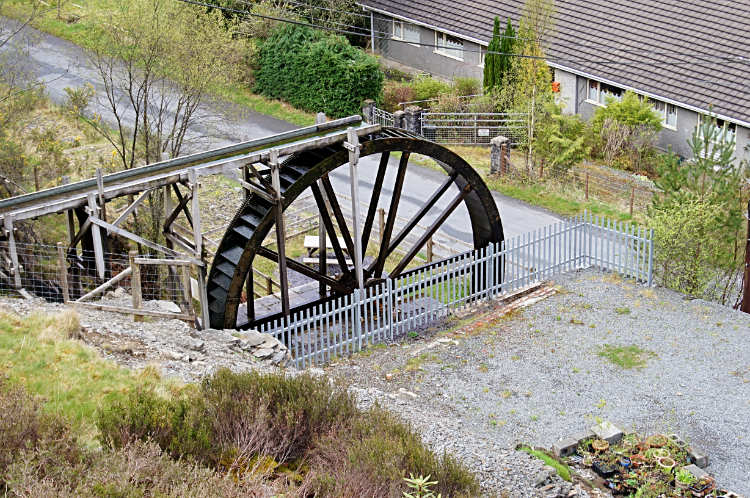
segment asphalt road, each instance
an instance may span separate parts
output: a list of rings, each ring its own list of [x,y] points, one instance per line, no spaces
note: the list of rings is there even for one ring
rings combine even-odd
[[[65,87],[81,87],[89,82],[100,90],[95,74],[86,68],[86,57],[82,49],[74,44],[48,34],[41,34],[41,42],[33,56],[37,65],[37,79],[46,83],[48,93],[54,102],[61,103],[66,98]],[[254,139],[294,129],[295,125],[243,108],[241,120],[227,133],[211,134],[200,128],[191,131],[202,140],[198,142],[206,148],[235,142],[246,136]],[[493,193],[501,215],[506,238],[514,237],[559,221],[560,217],[547,211],[507,197]],[[415,213],[444,180],[443,174],[416,164],[409,164],[398,215],[408,218]],[[440,230],[451,236],[467,242],[471,242],[471,226],[466,208],[462,205],[451,216]],[[379,159],[375,156],[361,159],[359,170],[361,199],[365,202],[369,202]],[[388,208],[388,201],[394,185],[398,160],[392,159],[378,207]],[[330,175],[336,191],[350,195],[348,167],[343,167]],[[422,223],[427,224],[436,218],[453,196],[446,194]],[[100,106],[92,111],[103,114],[105,119],[112,117]],[[221,102],[221,106],[236,107],[233,103]]]

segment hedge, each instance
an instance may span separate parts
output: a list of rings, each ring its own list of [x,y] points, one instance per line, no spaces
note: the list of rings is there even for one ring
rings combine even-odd
[[[384,75],[376,59],[351,46],[345,38],[314,30],[305,26],[287,24],[283,26],[270,38],[263,43],[259,55],[259,68],[255,75],[256,81],[254,91],[271,98],[285,100],[296,107],[314,112],[324,112],[331,117],[342,117],[361,113],[361,102],[367,99],[381,100]]]

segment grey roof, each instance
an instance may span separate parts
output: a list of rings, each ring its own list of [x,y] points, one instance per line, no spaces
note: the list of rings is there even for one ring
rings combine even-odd
[[[750,3],[746,0],[569,0],[555,2],[557,10],[556,33],[546,52],[551,65],[565,67],[688,106],[706,110],[712,104],[715,112],[738,122],[750,123]],[[470,39],[490,41],[495,14],[504,22],[510,17],[516,27],[522,2],[517,0],[360,0],[360,4],[450,31]]]

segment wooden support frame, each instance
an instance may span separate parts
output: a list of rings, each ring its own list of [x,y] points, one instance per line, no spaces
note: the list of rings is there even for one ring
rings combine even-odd
[[[343,144],[349,151],[350,178],[352,203],[352,225],[353,232],[352,236],[354,247],[354,259],[355,273],[360,291],[364,290],[363,262],[362,245],[362,234],[360,226],[359,188],[358,169],[358,163],[360,155],[360,147],[358,134],[355,129],[351,127],[347,129],[347,141]]]
[[[126,277],[132,275],[132,267],[129,267],[114,277],[90,292],[75,301],[73,301],[78,303],[87,301],[125,278]]]
[[[279,277],[281,288],[281,295],[282,313],[287,323],[289,318],[290,310],[288,291],[287,261],[285,253],[285,219],[283,209],[283,198],[281,194],[281,189],[279,171],[280,167],[279,160],[279,152],[277,148],[270,151],[268,164],[271,169],[272,187],[275,193],[274,212],[278,255]]]
[[[125,210],[112,224],[115,226],[119,226],[130,214],[132,214],[153,190],[154,189],[147,189],[140,194]]]
[[[142,309],[141,278],[140,265],[135,260],[138,255],[138,251],[130,251],[129,258],[130,266],[132,270],[131,283],[131,290],[133,307],[136,311]],[[134,322],[143,322],[143,315],[133,312]]]
[[[95,257],[95,262],[98,275],[101,280],[105,280],[104,254],[100,227],[98,225],[91,230],[93,241]],[[99,224],[98,222],[105,224],[107,223],[100,220],[97,212],[98,208],[94,194],[90,193],[88,196],[88,208],[89,206],[88,219],[94,224]]]
[[[196,264],[197,279],[201,312],[201,324],[204,329],[210,325],[206,279],[207,277],[206,265],[202,260],[203,249],[202,238],[202,229],[198,190],[199,186],[196,168],[190,168],[188,171],[188,180],[190,184],[192,199],[191,209],[193,218],[194,244],[194,257],[200,265]]]

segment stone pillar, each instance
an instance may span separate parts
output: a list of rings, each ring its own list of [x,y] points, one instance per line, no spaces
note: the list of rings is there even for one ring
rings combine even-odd
[[[405,124],[404,128],[408,131],[421,135],[422,135],[422,122],[421,118],[422,112],[422,108],[418,106],[408,106],[405,111]]]
[[[364,122],[370,124],[374,124],[374,113],[373,111],[376,105],[375,101],[371,100],[372,99],[368,99],[363,102],[363,107],[362,109]]]
[[[503,155],[507,155],[508,148],[510,141],[507,137],[498,136],[490,140],[491,150],[491,163],[490,174],[502,174],[506,172],[505,163],[506,159]]]
[[[394,127],[404,129],[405,127],[405,119],[406,113],[403,111],[398,110],[400,111],[396,111],[393,115],[394,119]]]

